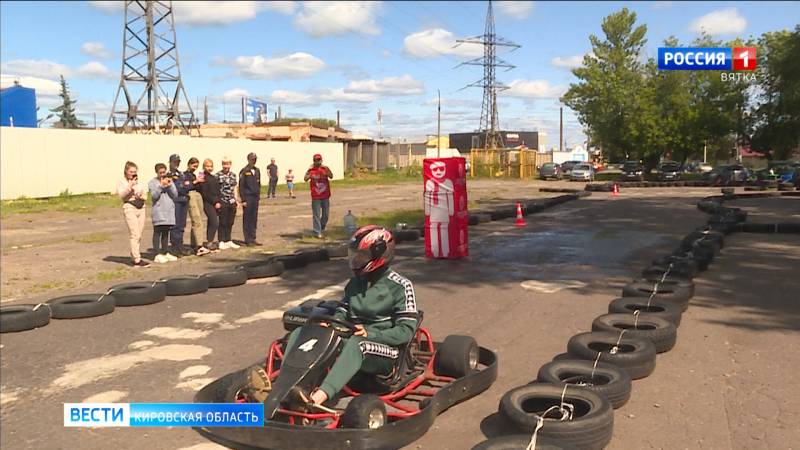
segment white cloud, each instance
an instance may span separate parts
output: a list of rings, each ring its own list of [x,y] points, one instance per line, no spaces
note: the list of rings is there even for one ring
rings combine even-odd
[[[290,77],[294,78],[310,76],[322,69],[325,64],[322,60],[310,54],[302,52],[297,52],[287,56],[270,58],[259,55],[253,56],[240,56],[226,63],[235,68],[238,76],[254,79],[272,79],[284,77]]]
[[[91,56],[102,59],[110,59],[112,56],[111,52],[105,47],[103,43],[97,42],[84,42],[81,47],[81,53],[86,55]]]
[[[429,59],[439,57],[443,55],[451,55],[468,58],[480,57],[483,53],[483,46],[472,44],[463,44],[455,46],[457,44],[455,35],[451,32],[440,28],[434,28],[413,33],[405,37],[403,51],[408,55],[416,58],[425,59]]]
[[[344,93],[363,93],[392,96],[417,95],[424,93],[424,84],[420,81],[415,79],[409,74],[397,77],[389,77],[379,80],[373,80],[375,79],[354,81],[350,82],[344,89]]]
[[[270,101],[274,103],[296,105],[310,105],[318,103],[313,96],[309,94],[285,90],[274,90],[270,96]]]
[[[584,55],[580,54],[582,55],[578,55],[563,57],[556,57],[551,60],[551,65],[561,68],[575,68],[581,66],[583,61]]]
[[[369,93],[353,92],[349,92],[341,88],[336,89],[330,89],[324,92],[318,97],[321,101],[337,103],[370,103],[378,98],[374,95]]]
[[[77,77],[89,79],[112,79],[118,76],[111,71],[105,66],[101,62],[93,61],[80,66],[75,72]]]
[[[375,100],[376,96],[372,94],[364,93],[346,92],[341,88],[336,89],[321,89],[308,93],[284,90],[275,90],[270,96],[270,100],[274,103],[296,105],[306,105],[304,106],[317,105],[325,102],[340,103],[369,103]]]
[[[302,3],[302,10],[295,16],[294,25],[303,32],[314,37],[321,37],[357,33],[373,35],[379,34],[380,30],[376,23],[376,17],[382,6],[381,2],[327,1],[307,1]]]
[[[728,8],[730,9],[717,10],[707,14],[692,21],[689,27],[690,31],[698,33],[704,31],[710,35],[720,35],[741,33],[747,28],[747,20],[740,14],[736,8]]]
[[[500,94],[512,97],[529,99],[536,98],[557,98],[561,96],[565,90],[563,87],[550,85],[549,81],[545,80],[528,80],[519,79],[512,81],[509,85],[509,89]]]
[[[26,76],[51,79],[57,79],[61,75],[68,76],[71,72],[68,66],[47,60],[12,60],[2,63],[2,72],[8,74],[20,76]]]
[[[37,98],[41,96],[57,96],[60,92],[60,86],[59,82],[47,79],[36,77],[11,75],[3,73],[0,77],[0,87],[5,88],[14,85],[14,80],[18,81],[21,86],[31,88],[36,90]]]
[[[222,96],[223,99],[228,100],[232,100],[239,99],[242,97],[247,97],[250,95],[248,91],[244,89],[240,88],[234,88],[225,91]]]
[[[534,1],[497,1],[494,3],[498,13],[518,19],[526,19],[532,11],[534,6]]]
[[[295,2],[289,1],[178,1],[172,3],[175,21],[179,24],[203,26],[224,25],[254,19],[260,11],[271,11],[287,15],[293,14],[295,10]],[[111,13],[121,13],[124,9],[125,2],[119,1],[91,1],[90,5],[104,12]]]

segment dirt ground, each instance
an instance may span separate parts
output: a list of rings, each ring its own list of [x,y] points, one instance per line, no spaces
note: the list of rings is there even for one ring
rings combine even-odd
[[[499,378],[489,390],[441,414],[431,429],[408,449],[464,450],[489,437],[513,432],[497,415],[498,400],[506,390],[533,380],[539,367],[564,350],[571,335],[589,330],[594,317],[606,313],[608,303],[651,260],[672,250],[681,237],[708,218],[694,207],[698,199],[719,190],[703,188],[625,189],[617,199],[603,192],[526,217],[527,228],[514,228],[512,219],[470,227],[471,257],[460,261],[430,261],[422,256],[421,242],[399,246],[395,269],[413,281],[420,309],[425,311],[425,325],[439,338],[449,334],[469,334],[499,355]],[[220,448],[188,429],[64,429],[62,403],[86,401],[153,402],[191,402],[194,392],[215,379],[262,359],[269,341],[282,334],[281,311],[307,298],[337,298],[347,277],[346,262],[339,260],[289,272],[276,279],[252,280],[245,285],[187,297],[174,297],[147,307],[121,308],[106,316],[76,321],[56,320],[36,331],[0,335],[0,348],[0,447],[21,449],[132,448],[207,450]],[[800,240],[797,235],[735,233],[727,237],[720,257],[695,279],[696,293],[681,323],[675,349],[659,355],[653,375],[634,382],[630,403],[615,411],[614,434],[609,449],[793,449],[800,440],[800,382],[795,375],[800,362],[800,305],[797,301]],[[730,202],[749,210],[751,222],[800,221],[800,198],[771,198]],[[499,195],[529,197],[538,185],[509,184],[507,192],[491,186]],[[417,196],[416,187],[395,186],[388,190],[401,198]]]
[[[56,212],[13,215],[3,219],[0,225],[2,269],[0,276],[0,302],[37,303],[56,296],[94,291],[103,292],[107,287],[124,281],[150,279],[168,275],[208,272],[212,269],[230,266],[238,261],[250,259],[269,252],[285,252],[313,244],[313,238],[299,242],[298,237],[312,235],[309,191],[299,191],[296,199],[280,198],[260,201],[257,237],[263,247],[228,250],[202,257],[190,257],[163,265],[152,264],[148,269],[134,269],[129,266],[127,230],[120,208],[100,208],[91,213],[66,213]],[[342,225],[342,218],[349,208],[358,217],[402,209],[421,209],[421,186],[413,182],[383,185],[334,189],[331,204],[329,228]],[[554,195],[537,193],[539,184],[514,180],[486,180],[471,181],[469,185],[469,201],[487,201]],[[152,227],[148,210],[147,222],[143,234],[141,249],[145,258],[149,257],[147,249],[151,248]],[[233,240],[242,240],[242,211],[240,207],[233,230]],[[564,183],[567,187],[580,188],[584,185]],[[183,241],[188,245],[190,225]]]

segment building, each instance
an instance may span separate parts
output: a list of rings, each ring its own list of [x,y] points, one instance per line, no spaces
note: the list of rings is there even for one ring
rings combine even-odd
[[[36,95],[34,89],[28,88],[16,84],[0,90],[0,126],[26,127],[33,128],[37,127]]]
[[[539,150],[539,132],[533,131],[499,131],[502,137],[502,141],[505,148],[515,148],[520,146],[524,146],[531,149]],[[449,136],[449,147],[457,149],[462,153],[467,153],[474,148],[483,148],[485,140],[485,134],[482,132],[472,132],[468,133],[451,133]]]
[[[301,142],[343,142],[352,140],[352,135],[350,131],[337,127],[320,127],[307,122],[280,123],[275,124],[271,123],[261,124],[206,124],[200,126],[200,132],[203,137],[232,138],[258,140]]]
[[[582,161],[586,162],[590,161],[589,154],[586,149],[579,145],[578,145],[571,149],[566,150],[568,151],[559,152],[554,149],[552,152],[552,162],[560,164],[567,161]]]

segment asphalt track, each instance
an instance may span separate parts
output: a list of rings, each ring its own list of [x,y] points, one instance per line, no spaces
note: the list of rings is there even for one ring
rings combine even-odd
[[[511,432],[496,414],[499,398],[507,389],[531,381],[540,366],[565,349],[570,335],[589,330],[592,321],[648,261],[672,249],[683,235],[707,219],[694,203],[712,189],[629,189],[616,199],[604,192],[527,217],[528,227],[515,229],[511,220],[471,227],[471,257],[461,261],[430,261],[423,258],[421,243],[401,246],[395,269],[414,282],[420,308],[425,311],[425,323],[439,339],[448,334],[468,334],[499,354],[499,380],[487,392],[444,413],[425,436],[408,448],[435,449],[466,449],[489,436]],[[262,358],[269,342],[283,332],[279,318],[283,310],[307,298],[337,298],[349,273],[341,259],[285,273],[282,277],[185,297],[172,297],[156,305],[117,309],[113,314],[91,319],[55,321],[40,330],[1,335],[0,372],[2,391],[0,446],[11,449],[82,449],[133,448],[199,450],[217,448],[189,429],[63,429],[63,403],[86,401],[158,402],[190,402],[195,391],[212,380]],[[648,378],[634,382],[632,401],[615,412],[615,426],[611,449],[652,448],[725,448],[742,449],[793,448],[800,439],[800,382],[794,374],[800,365],[800,308],[796,267],[800,259],[800,238],[796,235],[738,234],[730,235],[719,259],[696,280],[697,291],[679,329],[677,345],[671,352],[659,355],[656,371]],[[800,199],[743,200],[734,205],[749,208],[751,219],[800,221]]]

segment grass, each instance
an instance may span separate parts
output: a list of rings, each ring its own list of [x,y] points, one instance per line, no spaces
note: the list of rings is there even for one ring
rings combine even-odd
[[[331,189],[372,185],[377,185],[401,183],[406,182],[422,182],[422,175],[413,170],[407,171],[403,170],[399,171],[391,168],[388,168],[376,173],[359,171],[353,172],[348,172],[343,179],[331,181]],[[304,173],[295,172],[295,180],[294,189],[296,192],[309,190],[309,183],[302,180]],[[285,194],[288,192],[285,181],[280,178],[276,190],[276,194]],[[261,190],[262,194],[267,193],[268,179],[262,176],[262,185]]]
[[[103,233],[97,232],[73,239],[77,242],[90,244],[91,243],[98,243],[111,241],[113,239],[109,233]]]
[[[424,220],[424,211],[420,209],[403,209],[374,214],[357,218],[357,223],[358,227],[372,224],[380,225],[392,231],[398,223],[405,223],[412,227]],[[329,226],[325,233],[325,240],[320,240],[313,236],[302,236],[294,242],[301,244],[317,245],[337,241],[349,239],[350,235],[345,231],[343,226]]]
[[[30,292],[32,293],[45,292],[43,291],[55,290],[70,289],[75,287],[75,283],[71,281],[52,281],[43,283],[36,284],[31,288]]]
[[[121,267],[112,271],[104,271],[98,272],[95,276],[96,280],[101,281],[110,281],[119,279],[123,278],[127,276],[128,272],[125,268]]]
[[[14,214],[25,214],[51,212],[55,211],[64,212],[90,213],[101,207],[106,207],[119,206],[120,201],[118,196],[110,194],[84,194],[82,195],[59,195],[61,196],[42,199],[34,199],[23,197],[13,200],[3,200],[0,204],[0,216],[3,217]]]

